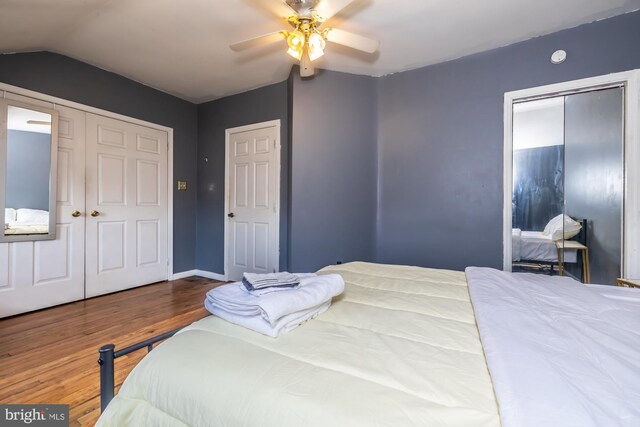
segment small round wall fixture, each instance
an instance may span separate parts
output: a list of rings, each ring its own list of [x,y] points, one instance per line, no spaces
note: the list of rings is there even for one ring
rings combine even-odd
[[[551,56],[551,63],[555,64],[559,64],[563,63],[566,59],[567,55],[566,51],[562,50],[556,50]]]

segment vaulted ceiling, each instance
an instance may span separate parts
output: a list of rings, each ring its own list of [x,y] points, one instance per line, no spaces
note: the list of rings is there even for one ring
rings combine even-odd
[[[230,43],[290,27],[273,10],[282,10],[279,0],[0,0],[0,53],[45,50],[64,54],[194,102],[202,102],[283,80],[287,77],[294,60],[285,54],[285,41],[240,53],[229,50]],[[604,18],[639,9],[640,0],[457,0],[356,0],[331,20],[330,25],[378,39],[381,43],[378,54],[367,55],[336,45],[328,45],[325,56],[318,60],[316,67],[357,74],[379,76],[441,62]]]

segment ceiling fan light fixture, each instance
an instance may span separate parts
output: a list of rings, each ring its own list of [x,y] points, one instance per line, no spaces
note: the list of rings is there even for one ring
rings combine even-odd
[[[287,39],[287,43],[289,48],[287,52],[289,55],[299,60],[302,58],[304,48],[306,39],[305,34],[298,29],[288,34]]]
[[[314,61],[324,55],[324,51],[320,49],[316,49],[318,50],[309,50],[309,59],[312,61]]]
[[[325,28],[324,23],[355,0],[277,0],[281,5],[288,7],[287,11],[281,14],[291,26],[291,31],[283,30],[233,44],[230,46],[233,51],[240,51],[254,47],[277,42],[284,39],[287,43],[287,54],[299,61],[300,65],[300,73],[302,77],[310,77],[314,75],[314,61],[323,56],[327,41],[363,52],[371,54],[375,53],[379,47],[379,41],[347,31],[334,28]],[[276,2],[276,0],[259,0],[263,1]],[[291,10],[295,14],[290,14]]]
[[[294,58],[300,61],[303,55],[303,49],[301,48],[295,49],[290,47],[287,51],[288,54]]]
[[[290,33],[287,38],[287,42],[290,49],[297,50],[301,51],[304,46],[306,37],[300,30],[296,29],[296,30]]]
[[[324,39],[320,33],[314,32],[309,37],[307,44],[309,55],[310,60],[313,61],[319,58],[324,55],[324,51],[326,44]]]

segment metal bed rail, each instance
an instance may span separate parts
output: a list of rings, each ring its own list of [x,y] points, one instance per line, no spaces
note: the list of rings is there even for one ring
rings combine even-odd
[[[146,347],[149,353],[153,348],[153,344],[169,338],[183,328],[179,328],[153,337],[116,351],[114,344],[107,344],[102,346],[99,350],[99,356],[98,363],[100,367],[100,400],[101,412],[105,410],[110,401],[114,398],[115,394],[114,373],[114,365],[115,359]]]

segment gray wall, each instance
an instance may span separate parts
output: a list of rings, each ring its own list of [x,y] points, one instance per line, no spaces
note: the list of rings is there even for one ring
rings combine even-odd
[[[381,78],[379,82],[378,120],[379,168],[379,188],[377,230],[377,261],[459,269],[472,265],[502,267],[503,92],[632,69],[640,67],[640,12],[635,12],[449,62]],[[569,55],[567,61],[560,65],[550,64],[549,57],[556,49],[565,49]]]
[[[324,72],[309,80],[300,80],[295,71],[288,81],[197,106],[109,72],[53,53],[0,55],[0,81],[174,128],[174,179],[185,179],[191,184],[188,192],[174,192],[174,271],[196,268],[222,273],[223,269],[224,181],[224,128],[281,118],[283,151],[281,267],[296,271],[312,270],[327,264],[358,259],[459,269],[471,264],[500,267],[502,258],[502,150],[503,136],[502,109],[504,92],[625,70],[640,68],[640,11],[441,64],[379,78]],[[568,52],[567,62],[557,66],[548,61],[552,52],[561,48]],[[202,160],[205,155],[211,160],[205,167]]]
[[[51,134],[13,130],[8,130],[7,141],[7,175],[5,199],[5,207],[49,210],[49,194],[51,151]]]
[[[197,269],[224,274],[224,228],[225,214],[224,210],[225,174],[225,130],[229,128],[277,119],[281,119],[281,167],[280,270],[287,270],[287,259],[288,183],[289,146],[288,81],[198,105],[198,157],[197,161],[198,179],[197,195],[198,199],[197,234]],[[204,162],[205,156],[210,161]]]
[[[189,190],[185,192],[174,191],[174,272],[180,272],[195,268],[196,180],[197,176],[195,164],[197,144],[197,106],[193,104],[123,77],[61,55],[45,52],[0,55],[0,82],[13,85],[151,122],[174,128],[174,180],[187,180],[190,185]]]
[[[292,271],[312,271],[338,261],[373,260],[375,239],[376,182],[376,132],[375,109],[377,93],[374,78],[331,72],[321,72],[312,79],[301,79],[295,68],[292,74],[293,93],[292,130],[291,204],[289,266]]]

